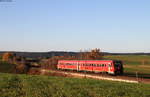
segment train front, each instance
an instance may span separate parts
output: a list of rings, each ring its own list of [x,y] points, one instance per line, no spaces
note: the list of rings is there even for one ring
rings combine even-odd
[[[123,65],[122,61],[114,61],[114,70],[115,74],[118,74],[116,75],[121,74],[122,76],[123,72]]]

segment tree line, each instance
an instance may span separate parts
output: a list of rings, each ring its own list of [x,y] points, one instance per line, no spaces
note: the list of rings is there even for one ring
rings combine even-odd
[[[90,50],[92,51],[87,51],[81,52],[76,55],[71,55],[67,54],[60,56],[54,56],[47,58],[42,58],[42,57],[34,59],[24,57],[20,56],[16,56],[16,54],[11,52],[4,53],[2,56],[2,61],[7,62],[11,64],[14,64],[14,72],[17,73],[28,73],[28,71],[32,68],[37,68],[52,69],[56,69],[58,61],[61,60],[99,60],[103,58],[103,55],[99,48],[98,50],[97,48],[95,49]]]

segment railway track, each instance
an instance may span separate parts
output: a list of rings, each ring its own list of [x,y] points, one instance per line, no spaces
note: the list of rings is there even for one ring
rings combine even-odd
[[[121,82],[136,83],[150,83],[150,79],[144,79],[138,78],[138,79],[135,77],[130,77],[122,75],[120,76],[113,76],[106,74],[101,73],[100,75],[100,73],[94,74],[96,73],[84,72],[71,71],[67,71],[55,70],[50,70],[42,69],[40,70],[42,74],[47,73],[49,73],[64,75],[68,77],[72,77],[83,78],[90,78],[100,80],[106,80],[117,81]]]

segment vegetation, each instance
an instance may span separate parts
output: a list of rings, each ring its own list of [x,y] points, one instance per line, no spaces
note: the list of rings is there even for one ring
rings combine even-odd
[[[16,56],[16,54],[8,52],[6,54],[5,52],[2,56],[2,59],[0,61],[0,72],[11,73],[27,73],[29,70],[29,66],[27,62],[24,57],[18,56]]]
[[[58,61],[59,60],[92,60],[105,59],[122,60],[124,64],[124,69],[125,75],[133,76],[137,75],[135,74],[137,73],[139,77],[150,78],[150,55],[107,55],[103,56],[100,50],[101,49],[94,49],[89,52],[80,52],[79,54],[75,55],[63,54],[65,55],[59,56],[54,56],[50,58],[38,58],[40,59],[25,58],[20,56],[16,56],[16,54],[10,53],[4,53],[1,57],[3,61],[0,62],[0,72],[8,72],[12,71],[12,67],[14,67],[15,65],[14,71],[17,73],[27,73],[32,70],[29,68],[35,67],[39,68],[52,69],[56,69]],[[10,69],[9,67],[10,65]],[[7,65],[4,65],[5,64]]]
[[[14,54],[12,53],[6,52],[8,53],[4,53],[2,57],[2,61],[12,61],[14,56]]]
[[[4,74],[0,73],[1,78],[0,79],[0,91],[1,97],[150,97],[150,85],[148,84],[135,84],[116,82],[107,81],[88,79],[71,78],[57,77],[40,76],[22,75],[18,75]]]
[[[135,66],[140,65],[150,65],[150,55],[108,55],[103,57],[106,59],[110,59],[117,60],[122,60],[123,61],[125,65],[137,65]]]
[[[92,51],[86,52],[81,52],[75,56],[74,54],[74,56],[67,54],[66,54],[62,56],[54,56],[46,60],[43,60],[42,64],[41,62],[42,66],[41,64],[42,68],[46,68],[57,69],[56,67],[57,67],[58,60],[97,60],[102,59],[103,56],[100,50],[101,49],[96,49],[98,48],[94,49],[90,50]]]
[[[0,61],[0,72],[7,73],[13,73],[15,69],[15,65],[13,64],[11,64],[7,62]]]
[[[136,72],[138,73],[140,77],[150,78],[150,55],[111,55],[109,56],[104,56],[104,59],[109,59],[118,60],[122,60],[124,64],[124,68],[125,74],[130,75],[128,74],[133,75],[135,76]]]

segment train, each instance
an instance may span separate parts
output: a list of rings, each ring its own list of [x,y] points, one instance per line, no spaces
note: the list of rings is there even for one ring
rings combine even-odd
[[[82,71],[93,72],[97,73],[101,72],[104,73],[102,72],[107,73],[113,75],[122,75],[123,73],[123,65],[122,61],[116,60],[59,60],[57,65],[57,69],[65,70],[69,70]]]

